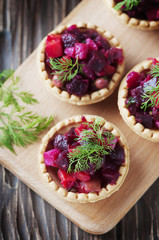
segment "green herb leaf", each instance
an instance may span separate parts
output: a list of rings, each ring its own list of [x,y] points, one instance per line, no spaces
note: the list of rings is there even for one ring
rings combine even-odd
[[[114,144],[116,143],[115,138],[115,136],[108,131],[107,131],[103,128],[103,124],[101,124],[101,120],[97,118],[94,123],[88,123],[87,121],[88,128],[83,130],[80,135],[76,140],[81,144],[74,149],[73,148],[71,153],[70,151],[68,155],[69,159],[69,165],[68,172],[75,171],[73,172],[80,171],[84,171],[89,169],[90,168],[90,164],[94,166],[94,170],[96,171],[100,168],[103,161],[103,156],[106,155],[110,154],[110,153],[114,148]]]
[[[157,83],[155,87],[153,86],[147,86],[143,89],[144,91],[142,95],[142,98],[144,101],[141,106],[140,108],[144,110],[145,111],[148,109],[146,108],[153,107],[159,105],[159,80],[157,80]],[[153,65],[149,73],[150,74],[152,78],[159,78],[159,63],[158,63],[154,65]]]
[[[70,59],[62,58],[58,59],[50,58],[50,64],[53,71],[54,69],[54,73],[53,74],[58,76],[58,80],[62,82],[62,83],[68,81],[72,80],[78,73],[82,73],[82,64],[79,63],[78,58],[77,58],[75,63],[74,64],[71,58]]]
[[[159,75],[159,62],[154,65],[153,66],[149,73],[151,73],[149,74],[153,77],[157,77],[158,79]]]
[[[129,97],[128,100],[126,107],[128,107],[132,104],[136,102],[134,98],[133,97]]]
[[[122,9],[127,11],[130,10],[134,7],[138,5],[141,1],[142,0],[124,0],[120,2],[115,5],[114,9],[117,10],[121,10],[119,9],[124,8]]]
[[[156,87],[150,86],[145,87],[144,90],[144,94],[143,92],[142,97],[144,101],[141,106],[141,110],[142,108],[145,112],[147,109],[147,108],[157,106],[159,103],[159,81],[156,85]]]
[[[19,78],[12,76],[11,80],[12,80],[10,84],[6,86],[3,84],[0,88],[0,144],[0,148],[5,147],[15,154],[14,146],[20,146],[24,147],[28,144],[35,142],[38,138],[38,134],[49,126],[53,120],[53,116],[48,117],[43,117],[30,111],[25,111],[26,107],[19,104],[19,100],[26,104],[33,104],[38,102],[33,96],[30,92],[24,91],[20,91],[17,85],[18,81],[19,83]],[[12,71],[4,70],[0,75],[1,76],[10,76]]]
[[[9,69],[7,70],[3,70],[0,74],[0,86],[10,77],[13,75],[14,71],[14,70]]]

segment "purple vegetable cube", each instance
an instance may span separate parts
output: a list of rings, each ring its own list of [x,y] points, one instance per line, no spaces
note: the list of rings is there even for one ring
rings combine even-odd
[[[87,57],[89,48],[88,45],[87,45],[84,43],[76,43],[75,46],[75,58],[78,58],[80,60],[86,59]]]
[[[139,80],[139,73],[138,73],[134,71],[130,72],[127,76],[126,83],[127,81],[127,87],[131,89],[132,88],[136,88],[137,87],[139,83],[138,78]]]
[[[98,46],[97,45],[91,38],[87,38],[86,41],[87,46],[88,45],[90,50],[98,50]]]
[[[89,84],[89,80],[87,79],[78,79],[75,77],[72,81],[66,84],[66,88],[69,93],[81,97],[87,93]]]
[[[47,166],[50,166],[57,167],[56,160],[57,162],[57,158],[60,152],[60,150],[58,149],[53,149],[51,150],[50,150],[46,152],[43,154],[45,162],[46,167]]]
[[[66,48],[64,51],[64,53],[68,56],[73,57],[71,58],[75,58],[75,47],[68,47],[70,48]]]
[[[65,33],[67,34],[62,34],[61,38],[62,36],[62,41],[64,48],[74,47],[75,43],[79,42],[78,41],[78,39],[76,35],[69,33]]]
[[[140,123],[145,127],[151,129],[153,126],[153,117],[147,113],[142,111],[137,111],[135,115],[136,121]]]
[[[106,64],[106,61],[103,55],[99,52],[95,50],[92,52],[92,55],[88,63],[88,67],[93,71],[96,73],[100,73],[103,69]]]

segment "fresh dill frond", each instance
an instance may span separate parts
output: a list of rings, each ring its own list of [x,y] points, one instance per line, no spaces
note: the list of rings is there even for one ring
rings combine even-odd
[[[157,106],[159,105],[159,78],[158,80],[159,76],[159,63],[158,63],[154,65],[153,65],[149,73],[150,74],[152,78],[157,78],[157,81],[156,86],[147,86],[143,89],[144,91],[142,95],[142,99],[144,100],[141,105],[141,110],[142,108],[145,112],[147,109],[147,108]]]
[[[0,88],[0,148],[5,147],[15,154],[14,146],[20,146],[24,147],[28,144],[35,142],[38,138],[38,134],[49,126],[53,120],[53,116],[47,117],[43,117],[30,111],[26,111],[26,104],[34,104],[38,102],[29,91],[20,91],[17,85],[20,78],[12,76],[10,84],[4,85],[3,83]],[[9,70],[6,70],[0,73],[0,79],[1,75],[5,80],[13,74],[13,71]],[[19,104],[20,100],[24,105]]]
[[[111,132],[107,131],[103,128],[103,124],[101,124],[101,120],[97,117],[94,123],[86,123],[87,125],[87,129],[83,129],[81,132],[80,136],[75,140],[81,144],[68,153],[69,161],[69,165],[68,172],[84,171],[89,169],[91,164],[92,166],[93,164],[95,172],[96,171],[100,168],[103,161],[103,159],[104,155],[108,155],[114,148],[114,143],[115,137]]]
[[[142,95],[142,99],[144,100],[141,105],[141,110],[142,108],[145,112],[147,109],[147,108],[152,107],[159,105],[159,81],[156,85],[156,87],[150,86],[146,86],[144,89],[144,91]]]
[[[58,76],[58,80],[62,82],[62,83],[67,81],[71,81],[78,73],[82,73],[82,64],[80,64],[78,58],[76,60],[73,64],[73,62],[71,58],[70,59],[64,58],[57,59],[53,58],[50,58],[50,63],[51,67],[54,72],[53,74]]]
[[[115,10],[119,10],[123,8],[123,10],[129,11],[130,10],[134,7],[138,5],[141,1],[142,0],[124,0],[116,4],[114,8]]]
[[[0,86],[10,77],[13,75],[14,71],[15,70],[9,69],[5,70],[3,70],[0,74]]]
[[[149,73],[150,73],[151,76],[154,77],[158,78],[159,76],[159,62],[154,65],[153,66]]]

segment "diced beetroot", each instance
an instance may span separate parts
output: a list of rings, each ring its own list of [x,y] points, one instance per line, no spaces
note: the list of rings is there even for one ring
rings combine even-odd
[[[120,164],[124,163],[125,159],[124,149],[117,143],[115,149],[115,151],[111,151],[109,155],[109,157],[112,161],[113,163],[117,165],[122,165]]]
[[[139,83],[138,81],[139,77],[139,73],[138,73],[134,71],[130,72],[127,76],[126,83],[127,81],[127,87],[131,89],[137,87]]]
[[[53,75],[53,79],[52,80],[53,84],[59,88],[62,87],[63,83],[61,81],[59,77],[59,75]]]
[[[57,149],[53,149],[51,150],[50,150],[46,152],[43,154],[45,162],[46,167],[47,166],[50,166],[57,167],[56,160],[57,162],[57,158],[60,152],[61,151]]]
[[[142,86],[145,85],[143,84],[147,82],[151,79],[151,75],[149,73],[146,78],[142,81],[140,85]],[[140,75],[139,78],[140,80]]]
[[[94,72],[88,67],[86,63],[82,63],[83,65],[82,66],[82,70],[85,76],[92,80],[95,80],[96,78],[96,76]]]
[[[143,92],[143,87],[141,86],[139,86],[131,90],[131,95],[135,101],[137,107],[140,107],[141,103],[142,105],[143,100],[142,96]]]
[[[57,173],[58,175],[58,177],[61,181],[61,183],[63,187],[68,189],[69,190],[73,185],[76,180],[76,178],[71,174],[70,174],[63,170],[59,169]]]
[[[75,77],[72,81],[66,84],[66,88],[68,92],[68,93],[72,94],[76,94],[75,95],[80,97],[84,96],[87,92],[89,84],[89,80],[87,79],[78,79]]]
[[[88,63],[88,67],[97,74],[98,73],[100,73],[103,69],[106,64],[106,61],[103,55],[99,52],[95,50],[92,52],[92,55]]]
[[[75,127],[73,127],[66,133],[65,134],[67,141],[69,144],[72,143],[77,136],[75,131]]]
[[[72,30],[70,31],[77,29],[77,27],[74,23],[74,25],[72,25],[66,29],[69,31]]]
[[[147,18],[150,22],[151,21],[159,19],[159,9],[151,8],[146,11]]]
[[[99,89],[106,88],[107,87],[109,83],[108,79],[100,78],[98,78],[95,82],[95,86]]]
[[[81,193],[85,193],[94,192],[99,193],[101,189],[101,180],[98,178],[94,178],[96,179],[91,179],[90,181],[86,182],[79,182],[77,189],[78,192]]]
[[[151,129],[153,126],[153,117],[147,113],[145,112],[140,112],[142,111],[138,112],[140,111],[136,112],[135,117],[137,122],[141,123],[144,127]]]
[[[51,34],[47,36],[46,40],[46,44],[50,43],[52,40],[57,40],[61,41],[62,39],[61,35],[59,34]]]
[[[155,124],[158,129],[159,129],[159,121],[156,121]]]
[[[63,54],[63,50],[61,38],[61,35],[57,35],[51,34],[50,36],[49,34],[46,40],[45,53],[46,51],[47,58],[54,58],[61,57]]]
[[[107,77],[108,75],[108,77],[113,75],[114,74],[116,70],[114,66],[108,65],[107,64],[104,68],[104,72]]]
[[[65,171],[67,171],[69,166],[68,154],[68,150],[63,150],[65,151],[60,152],[57,158],[56,163],[59,168]]]
[[[82,122],[87,122],[86,117],[84,116],[81,117]]]
[[[67,140],[65,135],[64,135],[59,134],[55,137],[54,141],[53,145],[54,143],[54,148],[61,150],[66,150],[68,147]]]
[[[75,35],[70,33],[65,33],[67,34],[62,34],[62,41],[64,48],[74,47],[75,43],[78,43],[78,39],[76,35],[75,37]]]
[[[114,170],[110,169],[112,170],[109,169],[105,169],[107,170],[103,170],[102,173],[103,178],[108,182],[106,183],[115,184],[119,176],[119,171]]]
[[[130,105],[129,104],[128,108],[131,114],[131,115],[135,115],[137,108],[136,104],[134,103]]]
[[[150,80],[144,82],[143,87],[144,88],[146,89],[148,87],[154,87],[155,88],[158,81],[157,77],[153,77],[155,78],[151,78]]]
[[[86,41],[87,46],[88,45],[90,50],[98,50],[98,46],[97,45],[91,38],[87,38]]]
[[[80,135],[81,131],[88,128],[88,125],[86,124],[81,124],[79,127],[75,128],[75,131],[78,136]]]
[[[159,109],[155,107],[153,107],[152,112],[153,118],[155,121],[159,121]]]
[[[77,59],[82,60],[86,59],[88,54],[89,48],[85,43],[76,43],[75,46],[75,58],[79,58]]]
[[[90,176],[89,173],[85,172],[77,172],[73,173],[73,174],[76,178],[77,179],[83,182],[88,182],[90,180]]]
[[[106,39],[99,35],[94,39],[94,40],[98,47],[101,48],[105,49],[105,50],[110,48],[110,46]]]
[[[73,58],[75,58],[75,47],[68,47],[70,48],[65,48],[64,53],[69,56]]]
[[[105,59],[106,57],[108,64],[109,62],[109,65],[117,63],[120,64],[122,64],[124,60],[123,52],[122,49],[114,48],[116,47],[111,47],[111,48],[106,50],[105,55]]]

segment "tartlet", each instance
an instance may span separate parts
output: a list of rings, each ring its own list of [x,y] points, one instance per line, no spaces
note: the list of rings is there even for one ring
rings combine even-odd
[[[40,171],[41,176],[50,187],[50,191],[57,194],[66,200],[74,202],[84,203],[91,202],[95,202],[106,198],[119,189],[123,183],[128,172],[130,159],[129,153],[129,149],[126,141],[124,137],[120,131],[114,125],[102,118],[94,115],[87,115],[83,116],[79,115],[74,117],[69,118],[60,122],[51,129],[45,136],[42,140],[42,143],[39,150],[38,155],[38,163]],[[60,170],[60,175],[63,170],[59,169],[57,174],[57,167],[47,167],[47,161],[46,154],[53,148],[49,146],[51,145],[53,139],[54,139],[54,146],[58,141],[53,138],[61,136],[60,134],[66,133],[70,127],[77,127],[76,130],[82,129],[80,124],[84,122],[82,121],[94,123],[98,119],[102,123],[104,130],[113,136],[115,140],[112,142],[116,148],[121,150],[112,150],[113,154],[110,158],[114,158],[116,162],[119,157],[119,159],[124,157],[124,161],[121,162],[117,169],[118,173],[116,179],[109,183],[103,183],[106,185],[100,186],[97,190],[93,190],[93,192],[86,191],[86,188],[81,191],[81,184],[79,192],[72,189],[72,185],[66,186],[66,181],[65,184],[66,189],[60,184],[64,182],[60,181],[58,177]],[[89,167],[87,171],[82,171],[82,177],[84,173],[85,181],[91,182],[89,180],[96,179],[98,175],[98,171],[91,173]],[[115,155],[114,151],[119,151],[117,155]],[[78,183],[82,183],[76,180],[76,187]],[[63,164],[62,167],[66,168],[66,164]],[[52,165],[56,166],[57,162]],[[111,170],[108,175],[112,174]],[[113,165],[114,170],[116,165]],[[97,174],[91,176],[90,174]],[[67,175],[66,171],[63,172]],[[112,156],[118,156],[116,158]],[[118,162],[113,164],[119,164]],[[70,173],[74,175],[76,173]],[[80,178],[76,177],[81,180],[81,175]],[[58,153],[56,152],[54,156]],[[89,179],[87,178],[89,174]],[[110,163],[110,165],[114,163]],[[72,128],[71,133],[72,135]],[[72,175],[71,180],[72,182]],[[101,179],[100,182],[101,185]]]
[[[145,30],[155,30],[159,29],[159,20],[155,20],[139,19],[134,17],[130,17],[126,12],[127,11],[123,12],[122,10],[118,10],[114,9],[114,8],[116,4],[115,0],[103,0],[105,1],[107,6],[115,16],[117,16],[119,20],[130,27],[134,27],[138,29]]]
[[[150,69],[154,66],[159,65],[158,59],[148,59],[144,61],[132,68],[128,74],[123,79],[119,88],[118,97],[118,105],[121,115],[123,119],[126,123],[135,133],[144,138],[150,141],[155,142],[159,142],[159,107],[158,102],[159,100],[157,96],[158,92],[154,90],[158,85],[159,80],[158,77],[154,77],[150,73]]]
[[[107,86],[100,89],[95,88],[93,89],[94,86],[88,77],[89,84],[92,84],[91,89],[89,92],[81,96],[79,95],[73,94],[65,89],[57,86],[53,80],[52,75],[48,73],[48,67],[46,64],[46,57],[45,53],[47,36],[44,38],[40,44],[37,51],[37,65],[40,76],[48,91],[54,95],[61,100],[72,104],[81,105],[86,105],[95,103],[101,101],[105,99],[114,91],[118,84],[124,72],[125,64],[124,56],[123,55],[123,51],[120,44],[116,38],[108,31],[104,30],[99,27],[89,23],[77,23],[76,25],[72,25],[60,26],[47,35],[53,34],[58,35],[64,33],[69,27],[76,26],[81,32],[84,28],[89,31],[96,31],[100,37],[105,38],[109,45],[111,49],[118,49],[122,55],[121,56],[120,63],[115,62],[116,66],[113,68],[115,69],[110,76]],[[91,62],[91,67],[96,65],[97,59]],[[89,45],[89,49],[90,53],[97,51],[90,49],[94,45]],[[103,53],[101,52],[96,55],[100,55],[105,54],[102,48]],[[84,78],[88,78],[87,77],[84,72]],[[93,73],[93,77],[97,75]],[[112,70],[112,66],[111,67],[109,70]],[[90,69],[85,69],[88,70],[90,73]],[[101,48],[97,46],[99,50]],[[96,48],[97,43],[94,47]],[[89,38],[88,42],[91,40]],[[100,73],[103,71],[103,68]],[[98,73],[99,77],[100,79],[100,76]]]

